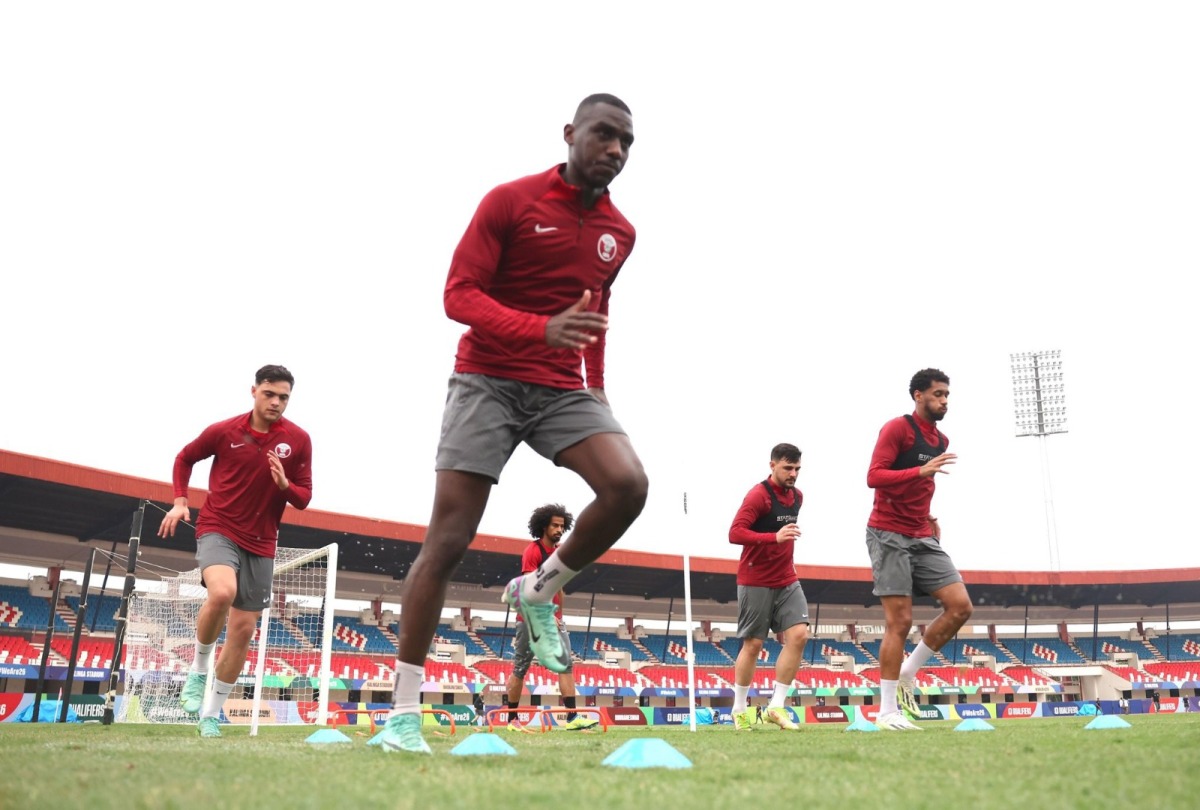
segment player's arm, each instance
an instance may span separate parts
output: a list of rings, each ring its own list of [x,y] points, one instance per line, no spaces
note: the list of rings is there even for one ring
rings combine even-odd
[[[508,191],[498,187],[485,196],[455,250],[444,291],[444,307],[448,317],[481,332],[508,340],[538,343],[544,340],[549,316],[520,311],[503,305],[489,294],[492,281],[499,267],[504,247],[508,240],[514,215],[513,204]]]
[[[208,427],[194,440],[185,446],[177,455],[174,462],[172,477],[174,504],[164,517],[158,530],[158,536],[164,538],[173,537],[179,522],[190,522],[191,518],[188,502],[188,493],[190,478],[194,464],[215,454],[220,428],[216,425]]]
[[[788,527],[795,528],[795,524],[789,524],[775,533],[762,533],[753,531],[752,527],[762,515],[771,510],[770,498],[761,485],[756,485],[746,496],[734,519],[729,531],[729,543],[737,545],[748,545],[769,544],[781,542],[780,536]]]
[[[605,390],[605,381],[604,377],[605,367],[606,331],[612,284],[620,270],[620,268],[611,276],[600,293],[596,308],[596,312],[605,318],[605,329],[595,332],[593,342],[583,347],[583,355],[587,389],[602,402],[609,405]]]
[[[286,501],[297,509],[304,509],[309,505],[312,495],[311,456],[311,441],[305,441],[303,452],[299,454],[292,478],[287,476],[282,461],[273,451],[268,453],[268,460],[274,482],[285,494]]]
[[[873,488],[885,487],[920,478],[920,468],[911,468],[893,471],[891,467],[903,451],[906,438],[911,435],[911,428],[905,419],[896,419],[888,422],[881,430],[873,452],[867,476],[868,487]]]
[[[536,571],[539,566],[540,556],[535,548],[533,543],[528,543],[522,555],[521,566],[521,574],[527,574]]]

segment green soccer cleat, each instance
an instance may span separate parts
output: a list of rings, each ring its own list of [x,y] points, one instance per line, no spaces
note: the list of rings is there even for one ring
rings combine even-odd
[[[586,717],[582,715],[577,715],[575,719],[567,723],[564,728],[568,731],[586,730],[594,727],[598,725],[599,721],[592,717]]]
[[[897,688],[897,702],[900,709],[912,719],[920,719],[920,708],[915,696],[914,689],[914,683],[912,679],[900,679]]]
[[[521,599],[521,584],[524,577],[520,576],[508,582],[501,600],[517,611],[526,623],[531,649],[540,663],[550,671],[560,674],[570,672],[572,667],[571,659],[562,646],[556,615],[556,606],[552,603],[531,603]]]
[[[197,727],[199,736],[203,738],[217,738],[222,737],[218,718],[212,717],[206,717],[199,720]]]
[[[733,723],[735,731],[752,731],[751,725],[752,721],[749,715],[749,709],[732,713]]]
[[[782,730],[795,731],[799,730],[800,726],[792,720],[790,715],[785,708],[768,708],[764,715],[767,721],[772,724],[779,726]]]
[[[410,714],[406,713],[389,718],[379,739],[379,744],[382,750],[389,752],[403,752],[430,755],[432,752],[421,734],[421,716],[414,713]]]
[[[201,709],[206,689],[207,673],[189,672],[185,683],[180,695],[180,705],[185,713],[192,715],[197,715]]]

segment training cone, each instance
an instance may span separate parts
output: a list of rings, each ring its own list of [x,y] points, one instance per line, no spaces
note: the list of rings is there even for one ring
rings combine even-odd
[[[985,720],[977,718],[963,719],[953,730],[966,732],[973,731],[991,731],[995,728]]]
[[[846,732],[876,732],[881,730],[876,725],[865,718],[866,717],[858,717],[843,730]]]
[[[462,756],[483,755],[517,755],[517,751],[499,736],[495,734],[486,733],[484,734],[475,734],[465,739],[451,750],[450,754]]]
[[[314,744],[347,743],[352,742],[351,738],[336,729],[321,729],[312,733],[306,740],[307,743]]]
[[[1085,730],[1129,728],[1131,724],[1119,717],[1111,715],[1101,715],[1094,719],[1085,726]]]
[[[604,759],[602,764],[607,766],[629,768],[666,768],[679,769],[693,767],[690,760],[664,740],[657,738],[630,740]]]

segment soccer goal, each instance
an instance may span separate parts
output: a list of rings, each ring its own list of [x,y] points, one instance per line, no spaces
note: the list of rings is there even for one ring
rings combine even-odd
[[[224,710],[229,720],[250,725],[253,736],[259,724],[326,723],[328,712],[338,547],[334,544],[316,549],[278,548],[273,571],[271,605],[262,612],[247,661]],[[206,594],[197,569],[161,578],[161,588],[136,591],[129,598],[124,652],[125,690],[117,714],[118,722],[195,723],[195,717],[182,712],[178,697],[194,655],[196,619]],[[224,643],[224,630],[216,643],[218,651]]]

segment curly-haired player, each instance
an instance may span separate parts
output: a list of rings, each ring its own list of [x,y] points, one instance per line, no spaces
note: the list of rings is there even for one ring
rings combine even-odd
[[[536,539],[527,546],[522,556],[521,574],[535,572],[551,555],[563,537],[574,526],[574,517],[562,504],[546,504],[533,511],[528,523],[529,534]],[[509,730],[522,730],[515,720],[526,675],[535,657],[529,642],[528,627],[518,612],[514,641],[513,670],[507,681],[507,700]],[[573,672],[569,670],[558,675],[563,705],[570,710],[576,707],[576,693]],[[556,606],[559,637],[567,656],[571,655],[570,638],[562,624],[562,595],[560,591],[555,594],[553,601]],[[580,716],[572,712],[567,715],[566,729],[571,731],[589,728],[599,723],[595,718]]]

